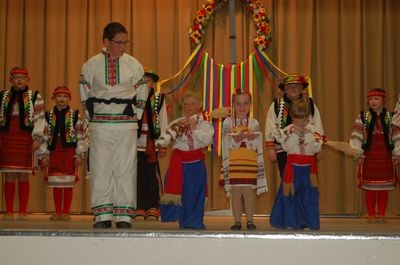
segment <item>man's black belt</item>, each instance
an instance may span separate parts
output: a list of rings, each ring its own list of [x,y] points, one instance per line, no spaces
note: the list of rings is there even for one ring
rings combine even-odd
[[[118,104],[127,104],[127,105],[123,113],[125,115],[130,116],[134,116],[134,114],[132,106],[136,104],[136,97],[135,97],[131,99],[125,99],[115,98],[107,99],[97,98],[91,97],[93,98],[88,98],[86,102],[86,108],[89,113],[90,117],[92,117],[94,113],[94,103],[98,103],[111,104],[111,103]]]

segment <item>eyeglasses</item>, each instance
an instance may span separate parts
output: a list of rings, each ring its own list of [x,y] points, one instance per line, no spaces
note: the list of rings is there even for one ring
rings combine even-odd
[[[111,42],[112,42],[119,46],[124,46],[129,45],[130,41],[119,41],[111,40]]]
[[[14,80],[23,80],[27,78],[27,76],[23,75],[13,75],[11,78]]]

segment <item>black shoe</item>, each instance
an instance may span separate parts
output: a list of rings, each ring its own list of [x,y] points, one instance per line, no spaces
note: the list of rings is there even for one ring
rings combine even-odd
[[[239,222],[235,222],[234,225],[233,225],[229,228],[232,230],[241,230],[242,224]]]
[[[250,230],[255,230],[256,229],[256,225],[251,221],[248,221],[246,225],[247,229]]]
[[[117,228],[127,229],[132,228],[132,227],[131,223],[123,221],[119,221],[121,222],[117,222],[116,225]]]
[[[99,221],[93,224],[93,228],[110,228],[112,227],[112,223],[109,219],[108,221]]]

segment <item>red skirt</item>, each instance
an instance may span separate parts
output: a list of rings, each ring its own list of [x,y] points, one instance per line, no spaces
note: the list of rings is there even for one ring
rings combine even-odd
[[[11,170],[16,171],[20,170],[24,172],[29,171],[33,171],[33,164],[32,139],[31,132],[21,130],[19,116],[11,116],[10,125],[9,130],[0,133],[0,169],[4,171]]]
[[[76,176],[75,167],[74,161],[75,149],[74,147],[64,147],[62,144],[61,139],[62,138],[58,137],[55,149],[50,152],[50,164],[48,168],[47,175],[45,180],[47,181],[49,186],[56,187],[67,187],[71,186],[78,181],[78,177]]]
[[[395,170],[392,159],[392,152],[388,150],[385,144],[384,138],[384,134],[373,134],[372,137],[371,146],[370,150],[366,150],[364,154],[365,158],[364,163],[362,169],[360,183],[361,187],[368,190],[391,190],[395,188],[397,182],[397,178]]]

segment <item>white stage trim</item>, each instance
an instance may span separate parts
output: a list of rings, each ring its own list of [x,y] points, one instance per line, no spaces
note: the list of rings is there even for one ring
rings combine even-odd
[[[268,264],[279,265],[283,264],[310,265],[335,265],[339,264],[354,265],[364,264],[371,265],[400,265],[400,234],[349,234],[325,233],[306,231],[300,233],[287,231],[272,233],[245,233],[195,231],[146,231],[118,230],[112,229],[103,231],[33,231],[1,230],[0,235],[1,264],[14,265],[28,264],[33,265],[63,265],[80,264],[84,265],[161,264],[177,264],[181,265],[214,264],[222,265],[240,264],[263,265]]]

